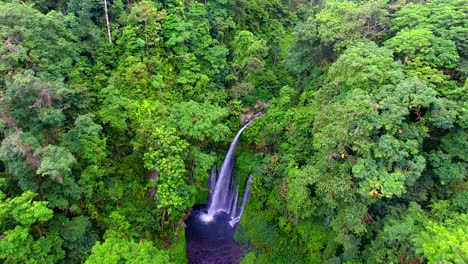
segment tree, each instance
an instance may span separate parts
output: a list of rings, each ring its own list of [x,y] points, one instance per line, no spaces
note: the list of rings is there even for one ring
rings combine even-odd
[[[144,155],[144,165],[146,169],[158,172],[159,176],[150,183],[150,186],[156,186],[157,192],[155,198],[158,207],[164,211],[161,221],[169,220],[174,222],[180,218],[183,214],[183,210],[193,204],[193,200],[192,195],[194,191],[193,186],[187,185],[187,174],[184,163],[184,155],[188,145],[186,141],[179,138],[176,134],[175,128],[155,127],[149,139],[147,149]],[[172,226],[175,231],[178,227]]]
[[[46,82],[33,75],[29,71],[24,75],[17,75],[12,83],[7,83],[5,95],[2,99],[2,118],[8,124],[4,132],[5,138],[0,147],[0,157],[8,170],[12,179],[18,182],[23,191],[30,190],[37,192],[45,199],[49,200],[48,207],[64,209],[81,199],[84,191],[91,192],[89,184],[92,185],[97,175],[102,175],[103,171],[95,168],[107,156],[104,152],[105,144],[100,138],[99,134],[101,127],[95,124],[92,119],[92,115],[79,115],[65,134],[65,121],[69,118],[73,120],[73,116],[66,116],[63,111],[68,94],[68,90],[62,82]]]
[[[360,41],[366,40],[376,41],[382,38],[389,26],[389,21],[388,12],[385,8],[386,1],[374,0],[372,1],[366,1],[361,3],[357,3],[353,1],[326,1],[325,8],[316,15],[318,35],[323,44],[331,46],[337,51],[341,51],[350,46]]]
[[[127,263],[153,263],[155,264],[172,263],[167,253],[157,248],[148,241],[137,243],[122,239],[114,238],[108,238],[102,244],[98,241],[92,249],[92,253],[85,263],[90,264],[97,263],[116,264],[124,261]]]
[[[183,223],[195,203],[205,203],[209,167],[220,161],[238,125],[262,111],[244,132],[236,153],[238,161],[235,170],[242,175],[252,174],[251,197],[236,231],[235,240],[247,247],[245,263],[381,263],[464,262],[467,201],[467,147],[466,27],[466,0],[366,0],[248,0],[188,1],[7,0],[0,0],[0,263],[105,262],[183,263],[186,259]]]
[[[231,96],[234,98],[238,98],[249,94],[254,88],[249,78],[252,74],[260,72],[264,68],[264,63],[263,59],[266,55],[267,49],[265,40],[256,38],[252,32],[248,31],[240,31],[235,37],[232,43],[233,49],[233,59],[231,67],[232,74],[228,78],[235,82],[230,92]]]
[[[364,42],[349,48],[330,68],[327,74],[325,83],[317,93],[317,99],[324,102],[331,101],[334,96],[343,97],[347,91],[354,89],[360,89],[364,91],[374,92],[387,85],[393,85],[399,82],[404,77],[401,65],[394,61],[391,51],[385,48],[378,47],[374,42]]]
[[[442,223],[437,223],[430,221],[426,224],[423,231],[413,239],[416,247],[416,253],[423,255],[426,257],[429,263],[451,262],[456,263],[462,263],[468,261],[468,257],[466,253],[468,250],[468,239],[467,234],[468,216],[465,214],[457,214],[452,219],[448,219]]]
[[[398,205],[389,207],[389,211],[383,220],[383,227],[379,229],[377,234],[372,240],[371,244],[363,251],[363,259],[368,263],[409,262],[414,261],[421,261],[417,256],[412,244],[413,239],[421,230],[425,218],[427,217],[419,205],[415,203],[411,203],[408,207]]]
[[[466,147],[467,132],[459,131],[455,130],[455,131],[444,136],[441,140],[440,145],[437,149],[430,152],[429,159],[430,164],[433,169],[435,174],[439,178],[441,185],[461,183],[466,177],[467,164],[468,160],[466,154],[460,150]]]
[[[384,45],[395,51],[398,57],[402,58],[403,62],[408,63],[408,61],[418,60],[422,61],[422,65],[426,65],[437,68],[448,68],[446,69],[454,68],[457,64],[459,60],[459,56],[457,52],[455,44],[453,41],[436,37],[429,29],[413,29],[411,30],[406,28],[398,32],[396,36],[386,41]]]
[[[107,28],[108,38],[109,43],[112,43],[111,34],[110,24],[109,20],[108,11],[107,2],[108,1],[104,0],[104,7],[106,23]]]
[[[167,125],[176,129],[178,133],[191,142],[196,142],[200,145],[206,145],[212,142],[219,142],[226,141],[230,132],[229,128],[225,125],[222,124],[222,120],[228,116],[228,110],[207,103],[203,104],[191,101],[174,104],[166,121]]]
[[[444,71],[457,79],[463,80],[463,76],[466,76],[466,41],[468,32],[465,25],[463,5],[463,0],[456,0],[442,1],[439,0],[435,1],[431,1],[426,4],[414,3],[410,3],[406,5],[397,12],[393,20],[392,31],[397,35],[386,42],[401,56],[407,54],[405,61],[415,61],[419,64],[426,65],[440,69],[453,69],[457,64],[461,65],[454,71]]]
[[[36,195],[29,191],[23,193],[19,197],[7,198],[4,192],[0,191],[0,260],[10,263],[16,262],[31,263],[37,263],[41,262],[54,263],[64,258],[64,252],[61,247],[62,241],[57,233],[44,230],[44,223],[53,218],[53,211],[47,208],[47,202],[32,201]],[[5,183],[3,178],[0,179],[2,189]]]
[[[61,218],[59,216],[58,221],[62,222],[62,226],[60,228],[60,233],[63,240],[63,248],[66,249],[66,260],[72,262],[84,262],[84,260],[88,258],[90,250],[98,239],[98,235],[93,232],[91,223],[86,216],[81,215],[74,218],[70,220]]]
[[[72,68],[74,61],[78,54],[78,49],[71,43],[75,40],[75,36],[67,29],[64,16],[61,14],[53,11],[46,15],[42,14],[37,10],[25,4],[21,4],[16,1],[12,3],[3,3],[0,9],[0,22],[3,26],[0,30],[0,55],[2,59],[0,63],[0,72],[2,76],[0,81],[3,85],[5,81],[10,81],[13,76],[28,69],[36,71],[37,75],[49,78],[57,79],[65,77]]]

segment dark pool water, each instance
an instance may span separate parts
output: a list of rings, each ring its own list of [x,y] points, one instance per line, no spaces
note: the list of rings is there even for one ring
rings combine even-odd
[[[186,224],[186,231],[187,255],[189,264],[238,264],[244,252],[241,246],[234,241],[233,236],[235,229],[228,224],[231,219],[227,213],[221,212],[216,214],[211,222],[205,222],[201,219],[201,215],[207,211],[203,206],[198,208],[195,208],[185,222]]]

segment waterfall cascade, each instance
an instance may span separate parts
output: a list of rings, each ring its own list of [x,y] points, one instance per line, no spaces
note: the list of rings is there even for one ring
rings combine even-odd
[[[222,166],[218,171],[215,165],[211,168],[208,183],[209,194],[207,200],[207,206],[202,205],[194,207],[191,213],[185,222],[186,226],[186,230],[185,234],[187,246],[186,245],[188,264],[203,263],[239,263],[241,258],[244,253],[244,249],[235,242],[233,238],[237,223],[239,222],[243,212],[244,207],[249,197],[252,176],[248,177],[243,196],[240,195],[239,189],[241,188],[239,176],[235,180],[234,173],[235,161],[234,152],[242,133],[246,127],[252,123],[252,119],[249,119],[244,125],[237,134],[231,144]],[[259,112],[253,116],[261,115],[264,112]]]
[[[223,211],[231,217],[230,225],[233,226],[240,221],[240,218],[243,212],[244,206],[249,197],[250,191],[251,175],[249,175],[245,188],[243,199],[239,205],[239,182],[235,183],[234,178],[235,157],[234,156],[235,149],[242,133],[246,127],[252,123],[253,119],[252,119],[244,125],[239,131],[232,142],[224,161],[219,171],[219,175],[215,164],[211,169],[208,183],[209,193],[207,202],[208,206],[207,214],[201,214],[201,219],[206,222],[210,222],[216,213]]]

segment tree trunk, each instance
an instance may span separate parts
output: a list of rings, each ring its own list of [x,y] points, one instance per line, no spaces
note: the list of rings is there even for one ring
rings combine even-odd
[[[108,13],[107,4],[107,0],[104,0],[104,7],[106,22],[107,26],[107,30],[109,43],[112,43],[111,37],[111,33],[109,20]]]

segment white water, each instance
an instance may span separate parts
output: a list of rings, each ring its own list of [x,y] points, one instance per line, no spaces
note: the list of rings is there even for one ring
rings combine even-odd
[[[216,213],[223,211],[232,217],[229,225],[233,226],[240,221],[240,218],[243,212],[244,206],[248,200],[250,192],[251,175],[248,177],[242,201],[240,205],[238,204],[239,200],[239,183],[235,184],[233,179],[235,162],[234,154],[236,146],[244,129],[254,121],[252,119],[242,127],[235,137],[231,144],[227,154],[217,177],[216,165],[213,165],[208,182],[209,193],[207,201],[208,205],[208,213],[201,215],[201,219],[206,222],[211,221]]]

